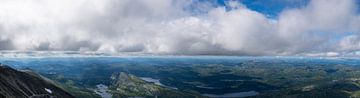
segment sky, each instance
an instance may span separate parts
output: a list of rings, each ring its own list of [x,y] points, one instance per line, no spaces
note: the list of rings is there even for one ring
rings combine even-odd
[[[68,51],[91,52],[118,53],[139,53],[185,55],[225,55],[258,56],[278,55],[283,56],[303,55],[308,56],[360,56],[360,4],[358,0],[0,0],[0,51]]]

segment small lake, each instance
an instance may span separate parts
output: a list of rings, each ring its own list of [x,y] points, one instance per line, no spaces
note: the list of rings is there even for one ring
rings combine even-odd
[[[141,77],[139,78],[147,82],[151,82],[157,85],[164,86],[166,85],[163,85],[162,82],[161,84],[159,79],[155,79],[147,77]]]
[[[175,87],[167,86],[161,83],[160,84],[160,79],[156,79],[148,77],[140,77],[140,79],[144,80],[144,81],[153,83],[157,85],[158,85],[169,88],[174,89],[178,89]]]
[[[101,84],[96,85],[97,89],[94,91],[103,98],[112,98],[112,95],[106,91],[108,91],[108,86]]]

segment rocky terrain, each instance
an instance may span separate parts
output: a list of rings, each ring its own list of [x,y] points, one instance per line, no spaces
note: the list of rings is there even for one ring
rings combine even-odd
[[[0,65],[0,98],[29,98],[74,98],[72,95],[60,88],[54,85],[49,81],[44,79],[38,75],[37,75],[33,73],[29,73],[13,69],[5,65]]]

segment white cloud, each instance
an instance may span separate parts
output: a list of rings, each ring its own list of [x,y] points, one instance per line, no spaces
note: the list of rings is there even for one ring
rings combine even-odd
[[[196,0],[87,0],[0,0],[0,50],[53,50],[76,51],[124,52],[139,52],[161,54],[207,54],[230,55],[289,55],[305,53],[318,53],[327,54],[332,56],[343,51],[354,51],[358,50],[360,40],[356,37],[350,37],[360,35],[360,15],[356,12],[358,5],[356,5],[354,0],[313,0],[308,5],[301,8],[287,9],[280,13],[278,19],[269,19],[264,14],[248,9],[245,5],[234,2],[226,3],[233,9],[229,11],[222,7],[215,8],[209,4],[197,4],[200,8],[209,13],[195,14],[185,9],[191,5]],[[353,33],[344,37],[331,36],[349,32]]]

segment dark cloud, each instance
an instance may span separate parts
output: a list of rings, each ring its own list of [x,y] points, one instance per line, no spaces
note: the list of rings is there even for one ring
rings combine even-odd
[[[15,49],[11,41],[12,40],[0,40],[0,50],[11,50]]]

